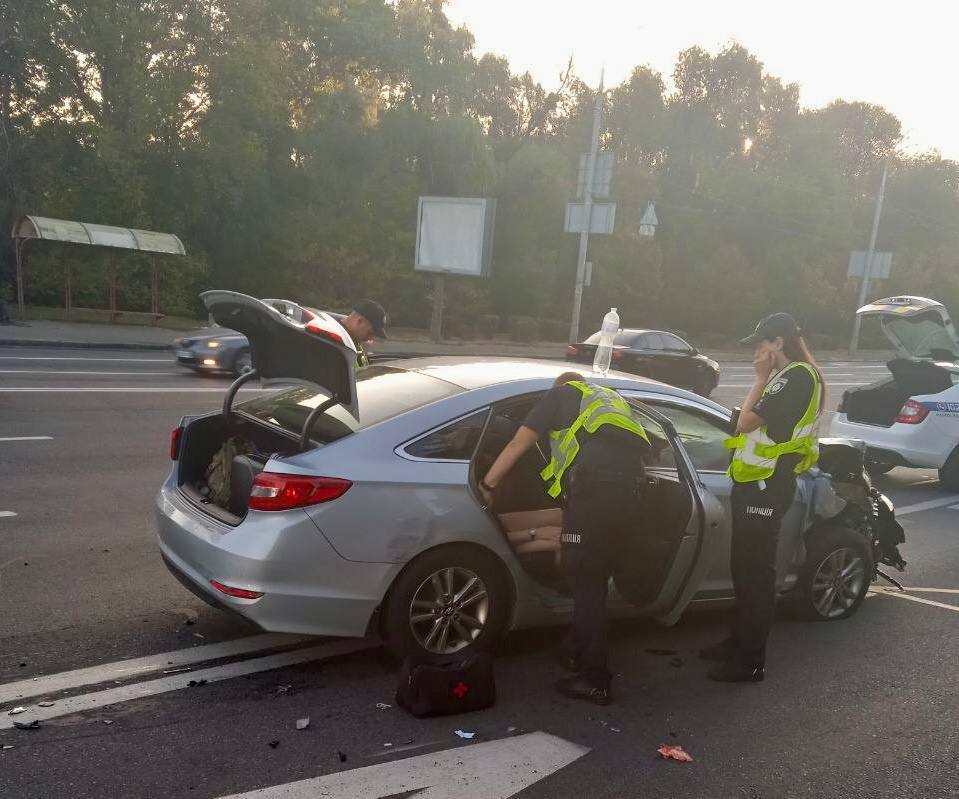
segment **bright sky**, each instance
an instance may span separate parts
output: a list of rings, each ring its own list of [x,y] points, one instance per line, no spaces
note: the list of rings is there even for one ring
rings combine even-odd
[[[636,64],[649,64],[669,79],[678,51],[697,44],[714,53],[731,41],[739,41],[761,60],[770,73],[801,86],[801,103],[816,108],[834,99],[861,100],[881,104],[901,118],[908,150],[939,149],[945,157],[959,160],[959,49],[955,35],[959,27],[959,4],[953,0],[801,0],[786,3],[754,0],[658,0],[448,0],[447,14],[455,24],[465,24],[476,37],[478,55],[488,51],[507,56],[514,71],[530,71],[548,89],[557,86],[559,73],[572,54],[578,75],[595,87],[605,63],[607,85],[619,84]]]

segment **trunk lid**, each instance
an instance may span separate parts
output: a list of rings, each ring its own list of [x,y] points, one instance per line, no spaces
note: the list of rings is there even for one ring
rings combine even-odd
[[[945,307],[935,300],[907,295],[880,299],[859,309],[856,314],[861,318],[879,317],[882,330],[901,356],[905,357],[956,363],[959,359],[959,337]]]
[[[357,352],[352,341],[335,320],[286,300],[261,300],[236,292],[214,290],[201,293],[201,298],[217,324],[245,335],[249,341],[253,367],[264,382],[300,383],[315,386],[336,398],[341,406],[359,422],[355,376]]]

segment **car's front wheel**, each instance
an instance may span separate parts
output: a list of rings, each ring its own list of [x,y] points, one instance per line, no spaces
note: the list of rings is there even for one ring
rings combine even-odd
[[[510,619],[513,598],[508,572],[496,556],[480,548],[466,545],[448,545],[429,551],[410,562],[391,587],[381,617],[381,632],[390,651],[398,657],[414,656],[439,657],[494,649],[505,633]]]
[[[874,570],[874,564],[869,546],[861,534],[845,527],[829,526],[813,532],[807,542],[807,557],[799,575],[798,596],[800,612],[811,620],[830,621],[848,618],[854,614],[865,597],[871,582]]]

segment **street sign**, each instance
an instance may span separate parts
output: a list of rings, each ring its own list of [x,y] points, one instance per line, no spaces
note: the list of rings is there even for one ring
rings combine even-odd
[[[487,198],[419,197],[419,205],[414,267],[416,271],[484,277],[489,276],[493,240],[496,200]]]
[[[592,193],[594,196],[609,197],[614,164],[614,154],[610,152],[601,152],[596,155]],[[584,197],[585,178],[589,153],[584,153],[580,155],[576,197]]]
[[[591,224],[589,234],[612,234],[614,229],[616,207],[616,203],[601,203],[592,205]],[[568,203],[566,209],[566,216],[564,230],[569,233],[584,233],[586,226],[586,212],[584,203]]]
[[[886,251],[875,251],[873,255],[871,267],[869,274],[870,279],[889,279],[891,272],[892,252]],[[851,251],[849,259],[847,277],[863,277],[867,255],[867,251]]]

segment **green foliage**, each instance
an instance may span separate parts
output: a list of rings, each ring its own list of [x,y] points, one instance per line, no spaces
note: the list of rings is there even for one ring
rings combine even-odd
[[[211,285],[344,310],[361,295],[383,300],[396,325],[425,328],[430,320],[431,279],[412,270],[416,201],[422,195],[491,196],[499,201],[491,280],[447,279],[448,336],[493,335],[505,324],[514,339],[566,339],[578,240],[562,230],[565,203],[574,197],[578,154],[588,147],[595,91],[569,70],[555,86],[544,87],[499,56],[474,54],[472,34],[449,23],[440,0],[152,0],[11,0],[0,7],[0,223],[6,230],[24,213],[176,232],[190,256],[159,258],[163,312],[198,314],[197,293]],[[772,309],[790,310],[825,340],[840,340],[850,326],[856,287],[845,277],[849,250],[865,246],[883,160],[892,164],[878,247],[895,251],[893,277],[874,294],[904,292],[931,295],[959,309],[959,166],[936,155],[904,155],[900,120],[880,106],[840,99],[821,109],[801,110],[798,87],[773,75],[744,46],[732,44],[715,54],[695,46],[679,54],[669,90],[663,76],[643,65],[608,93],[604,147],[617,153],[612,199],[618,204],[616,234],[591,238],[592,284],[584,293],[582,330],[590,333],[614,304],[626,325],[671,327],[725,342]],[[62,304],[65,267],[72,269],[75,305],[107,306],[111,270],[117,270],[120,307],[148,308],[149,257],[35,242],[28,247],[28,303]],[[12,297],[13,250],[9,239],[0,239],[0,295]],[[639,219],[648,202],[655,201],[660,221],[655,240],[638,236]]]

